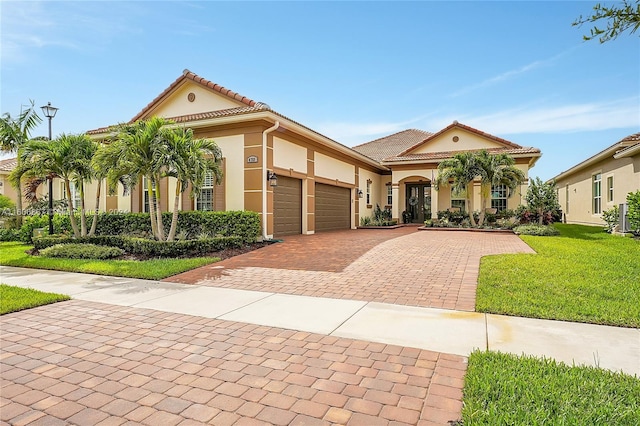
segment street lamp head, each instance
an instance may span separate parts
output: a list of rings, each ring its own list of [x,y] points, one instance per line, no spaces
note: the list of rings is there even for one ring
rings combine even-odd
[[[48,104],[44,106],[41,107],[42,111],[45,116],[46,117],[50,119],[54,117],[55,117],[58,108],[51,106],[51,102],[48,102]]]

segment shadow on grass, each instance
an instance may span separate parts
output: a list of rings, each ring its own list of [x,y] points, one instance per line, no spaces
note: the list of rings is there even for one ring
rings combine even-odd
[[[553,225],[560,231],[560,237],[567,238],[585,240],[601,240],[605,238],[609,235],[604,230],[602,226],[577,225],[573,224],[570,225],[557,223]]]

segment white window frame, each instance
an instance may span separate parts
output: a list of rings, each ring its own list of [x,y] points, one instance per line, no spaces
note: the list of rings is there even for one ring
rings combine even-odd
[[[597,173],[592,176],[592,199],[593,215],[600,215],[602,212],[602,173]]]
[[[507,209],[508,205],[508,189],[506,185],[492,185],[491,190],[491,208],[495,208],[499,212]]]
[[[149,202],[147,188],[148,190],[148,181],[147,177],[143,176],[142,179],[142,189],[143,193],[142,208],[142,212],[145,213],[149,213]],[[155,185],[154,183],[153,192],[157,191],[156,190]]]
[[[451,190],[450,200],[451,208],[459,208],[461,213],[466,211],[466,189],[458,192],[455,191],[452,185]]]
[[[387,205],[392,205],[393,201],[393,197],[392,194],[393,192],[391,183],[387,185]]]
[[[215,207],[215,197],[213,177],[213,172],[207,172],[204,181],[200,194],[197,194],[194,200],[194,210],[210,211],[214,211]],[[203,209],[200,204],[200,200],[205,197],[201,195],[206,191],[210,191],[210,209]]]
[[[70,188],[71,198],[71,204],[74,209],[80,208],[79,207],[81,203],[80,200],[80,196],[73,182],[68,182],[70,183],[69,190]],[[66,182],[62,181],[61,183],[62,197],[63,200],[67,200],[66,186]]]
[[[612,175],[607,177],[607,201],[611,204],[614,200],[614,176]]]

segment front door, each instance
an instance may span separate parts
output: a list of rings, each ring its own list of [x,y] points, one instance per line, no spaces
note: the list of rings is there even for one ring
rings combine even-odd
[[[407,184],[406,203],[406,210],[410,215],[412,223],[422,223],[427,219],[431,218],[431,184]]]

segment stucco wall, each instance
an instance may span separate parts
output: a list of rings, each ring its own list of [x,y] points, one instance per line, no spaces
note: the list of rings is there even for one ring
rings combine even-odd
[[[363,191],[363,197],[359,199],[359,217],[371,217],[377,204],[382,209],[384,209],[386,204],[386,187],[383,182],[381,175],[360,168],[359,177],[357,188]],[[367,204],[367,181],[371,180],[370,204]],[[385,189],[385,196],[383,200],[382,196],[382,190]],[[387,176],[387,180],[391,180],[391,176]]]
[[[447,131],[435,138],[411,151],[411,153],[424,153],[450,151],[475,150],[485,148],[501,147],[502,145],[494,141],[482,137],[478,135],[459,128],[454,128]],[[452,141],[454,137],[458,138],[457,142]]]
[[[149,112],[149,116],[155,115],[165,117],[174,117],[182,115],[233,108],[242,105],[224,96],[214,93],[203,87],[190,82],[187,82],[179,88],[166,99],[155,109]],[[194,102],[190,102],[187,97],[189,93],[193,93],[195,96]]]
[[[275,167],[279,167],[285,169],[289,169],[298,172],[307,174],[307,149],[304,147],[287,141],[277,137],[273,137],[273,162]]]
[[[226,158],[226,172],[224,180],[226,186],[225,191],[225,205],[227,210],[244,210],[244,135],[234,135],[232,136],[216,137],[215,141],[221,150],[224,158]]]
[[[355,184],[355,165],[344,162],[320,153],[316,152],[314,157],[315,169],[315,175],[324,178],[333,180],[337,179],[342,182],[351,184]]]

